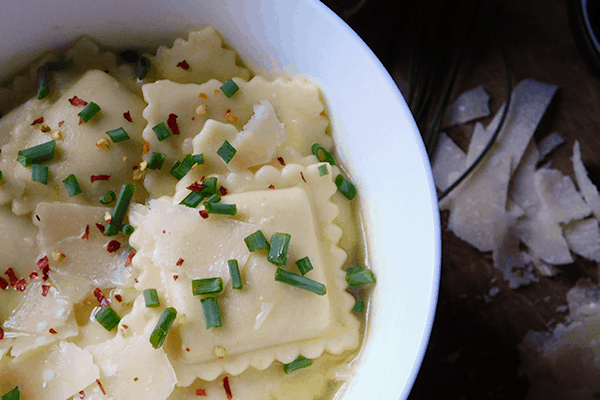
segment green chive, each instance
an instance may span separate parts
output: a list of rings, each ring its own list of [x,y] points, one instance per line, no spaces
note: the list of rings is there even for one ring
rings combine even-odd
[[[304,275],[313,269],[313,267],[309,259],[309,257],[305,257],[297,261],[296,260],[296,265],[297,265],[302,275]]]
[[[105,236],[114,236],[119,232],[121,228],[128,208],[135,191],[136,184],[124,184],[121,188],[119,195],[112,213],[111,221],[108,225],[104,233]]]
[[[195,296],[199,295],[203,295],[219,293],[223,291],[223,283],[222,278],[218,277],[214,278],[199,279],[192,280],[192,291]]]
[[[352,200],[356,196],[357,192],[356,187],[347,179],[343,175],[339,174],[335,179],[335,183],[338,189],[348,200]]]
[[[65,186],[70,197],[77,195],[82,193],[82,190],[74,174],[70,174],[69,176],[62,181]]]
[[[201,303],[205,322],[206,330],[214,327],[221,327],[222,325],[220,311],[217,298],[213,296],[209,296],[201,299]]]
[[[204,164],[204,159],[203,154],[198,154],[196,155],[192,155],[192,157],[196,163],[200,165],[203,164]]]
[[[109,191],[102,196],[100,200],[101,203],[106,205],[110,204],[115,201],[116,197],[116,196],[115,192],[111,190],[112,191]]]
[[[147,76],[150,71],[151,67],[151,63],[150,62],[147,58],[142,56],[138,60],[135,69],[136,75],[139,80],[143,79]]]
[[[155,349],[160,348],[163,344],[170,328],[176,318],[177,312],[173,307],[169,307],[164,310],[155,327],[149,339],[150,342]]]
[[[286,374],[288,374],[296,370],[307,367],[311,365],[313,360],[312,359],[308,359],[302,356],[300,356],[290,363],[286,364],[283,365],[283,369]]]
[[[285,267],[287,260],[289,245],[291,238],[291,234],[281,233],[274,233],[271,237],[270,249],[267,256],[267,260],[273,264],[277,265],[279,267]]]
[[[265,249],[269,249],[269,244],[266,238],[261,230],[257,230],[257,231],[246,237],[244,239],[245,242],[249,251],[252,252]]]
[[[191,155],[186,155],[181,162],[177,161],[170,170],[170,174],[179,180],[181,180],[191,169],[196,163],[196,162]]]
[[[236,153],[238,151],[226,140],[225,140],[222,146],[217,150],[217,154],[222,158],[225,163],[229,163]]]
[[[228,79],[220,88],[222,92],[229,98],[231,98],[233,94],[239,90],[239,86],[231,79]]]
[[[0,170],[0,182],[2,179],[2,173]]]
[[[354,306],[353,307],[353,311],[359,313],[363,313],[366,307],[366,306],[364,301],[356,301]]]
[[[275,276],[275,280],[279,282],[285,283],[299,288],[313,292],[319,295],[326,295],[326,287],[322,284],[311,279],[305,277],[285,270],[281,268],[277,268]]]
[[[121,127],[116,129],[106,132],[108,136],[110,136],[113,142],[116,143],[126,140],[130,139],[130,138],[126,131]]]
[[[153,130],[157,137],[159,141],[160,142],[166,139],[170,136],[170,133],[168,129],[164,123],[161,123],[153,127]]]
[[[214,194],[208,198],[205,202],[205,204],[208,203],[219,203],[221,199],[220,195]]]
[[[210,202],[206,201],[204,204],[206,212],[210,214],[232,215],[236,215],[237,211],[237,208],[235,204],[229,204]]]
[[[333,157],[324,147],[317,143],[314,143],[311,148],[313,155],[315,155],[320,162],[328,162],[328,163],[333,166],[337,164],[336,163]]]
[[[158,298],[157,290],[153,288],[149,289],[147,289],[143,291],[145,302],[146,307],[154,308],[160,306],[160,302]]]
[[[86,123],[100,111],[101,109],[96,103],[92,102],[91,102],[79,113],[78,114],[79,118],[85,123]]]
[[[51,141],[38,145],[32,147],[18,152],[18,156],[17,161],[21,163],[23,166],[28,167],[34,164],[40,164],[46,161],[51,160],[54,156],[56,141],[52,139]]]
[[[202,183],[204,186],[200,193],[201,193],[207,197],[211,196],[216,193],[217,189],[217,177],[210,177],[212,178],[207,178],[202,181]]]
[[[49,76],[48,71],[46,67],[41,67],[37,69],[38,85],[38,99],[43,99],[48,96],[50,92],[49,83]]]
[[[150,169],[155,170],[159,170],[162,168],[164,161],[166,157],[166,154],[153,152],[148,162],[147,168]]]
[[[320,176],[328,175],[329,173],[327,166],[328,165],[323,164],[318,167],[318,169]]]
[[[187,206],[192,208],[196,208],[202,201],[205,197],[201,192],[198,192],[192,191],[178,204]]]
[[[43,184],[47,184],[48,182],[49,172],[49,168],[45,165],[35,164],[33,165],[32,166],[32,180]]]
[[[119,323],[121,319],[117,313],[109,306],[105,307],[95,315],[96,320],[108,331],[110,331],[116,327]]]
[[[18,386],[15,387],[15,388],[3,395],[2,394],[1,400],[19,400],[20,398],[20,392]]]
[[[131,235],[134,231],[135,230],[134,227],[128,224],[124,224],[121,229],[121,232],[127,235]]]
[[[230,273],[232,284],[233,289],[235,289],[239,290],[243,289],[243,286],[239,269],[238,261],[234,259],[230,260],[228,260],[228,265]]]
[[[358,267],[353,267],[349,269],[346,274],[346,281],[349,286],[361,286],[367,284],[375,284],[376,280],[374,275],[372,271],[362,267],[356,266]]]

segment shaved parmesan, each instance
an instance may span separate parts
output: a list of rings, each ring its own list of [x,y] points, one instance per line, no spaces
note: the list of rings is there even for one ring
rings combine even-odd
[[[538,193],[542,206],[555,223],[567,223],[575,219],[580,219],[590,215],[591,211],[581,196],[577,191],[571,178],[562,174],[560,171],[552,169],[541,169],[536,172],[534,177],[536,190]]]
[[[557,132],[555,131],[546,136],[539,145],[540,155],[541,153],[541,159],[545,157],[552,152],[552,151],[565,142],[564,138]]]
[[[490,113],[489,105],[488,104],[490,97],[485,91],[482,86],[479,86],[474,89],[463,93],[458,97],[456,101],[449,106],[446,113],[447,122],[445,126],[451,126],[459,123],[461,124],[478,118],[487,117]]]
[[[565,238],[570,248],[573,252],[593,261],[600,262],[600,231],[598,221],[594,218],[589,218],[584,220],[574,221],[563,228]]]
[[[577,140],[574,145],[572,161],[576,179],[576,181],[587,204],[588,204],[596,218],[600,218],[600,194],[597,188],[589,178],[581,157],[580,143]]]

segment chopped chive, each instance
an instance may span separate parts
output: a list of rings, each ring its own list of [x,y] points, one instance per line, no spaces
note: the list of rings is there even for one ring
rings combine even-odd
[[[167,154],[162,153],[159,153],[153,152],[152,153],[148,162],[147,168],[149,169],[156,170],[160,170],[162,167]]]
[[[200,192],[204,195],[208,197],[211,196],[217,192],[217,177],[211,177],[203,180],[202,183],[204,186]]]
[[[206,212],[210,214],[232,215],[236,215],[237,211],[237,206],[234,204],[228,204],[212,202],[204,202]]]
[[[119,232],[121,228],[128,208],[132,198],[135,190],[136,184],[123,184],[121,189],[114,208],[112,214],[111,221],[108,225],[104,233],[105,236],[114,236]]]
[[[170,133],[168,129],[165,124],[161,122],[161,123],[157,125],[152,128],[157,137],[159,141],[160,142],[166,139],[170,136]]]
[[[336,163],[333,157],[324,147],[317,143],[314,143],[311,148],[313,155],[315,155],[320,162],[328,162],[328,163],[333,166],[337,164]]]
[[[49,168],[45,165],[35,164],[33,165],[32,166],[32,180],[43,184],[47,184],[48,182],[49,172]]]
[[[41,67],[37,69],[38,85],[38,99],[43,99],[48,96],[50,92],[49,83],[49,78],[48,69],[45,67]]]
[[[313,269],[313,267],[309,259],[309,257],[305,257],[297,261],[296,260],[296,265],[297,265],[302,275],[304,275]]]
[[[70,174],[69,176],[62,181],[65,186],[70,197],[77,195],[82,193],[82,190],[74,174]]]
[[[239,290],[243,289],[243,286],[239,269],[238,261],[234,259],[230,260],[228,260],[228,265],[230,273],[232,284],[233,289],[235,289]]]
[[[135,230],[134,227],[129,224],[124,224],[121,228],[121,232],[127,235],[131,235],[134,231]]]
[[[101,197],[100,201],[101,203],[106,205],[110,204],[115,201],[116,197],[116,195],[114,191],[110,190]]]
[[[285,283],[302,289],[310,291],[319,295],[326,295],[326,287],[322,284],[313,280],[300,275],[285,270],[281,268],[277,268],[275,275],[275,280],[279,282]]]
[[[359,266],[355,267],[349,268],[346,274],[346,281],[349,286],[361,286],[367,284],[372,284],[376,283],[375,277],[372,271],[362,267]]]
[[[110,331],[116,327],[119,323],[121,319],[119,315],[109,306],[106,306],[95,315],[96,320],[108,331]]]
[[[295,360],[290,363],[286,364],[283,365],[283,369],[286,374],[288,374],[296,370],[307,367],[311,365],[313,361],[312,359],[308,359],[302,356],[298,356]]]
[[[239,86],[231,79],[228,79],[220,88],[223,93],[229,98],[231,98],[233,94],[237,92],[239,90]]]
[[[354,306],[353,307],[353,311],[359,313],[363,313],[366,307],[366,306],[364,301],[356,301]]]
[[[160,302],[158,298],[157,290],[153,288],[149,289],[147,289],[143,291],[145,302],[146,307],[154,308],[160,306]]]
[[[121,127],[116,129],[109,131],[106,132],[109,137],[110,135],[110,137],[114,143],[117,143],[126,140],[130,139],[130,138],[126,131]]]
[[[73,67],[73,60],[62,60],[60,61],[56,61],[48,62],[45,64],[45,68],[49,71],[62,70],[67,70]]]
[[[328,169],[326,164],[325,164],[318,166],[318,169],[320,176],[328,175],[329,173]]]
[[[203,154],[195,154],[197,155],[192,155],[193,160],[199,165],[204,164],[204,158]]]
[[[217,278],[196,279],[192,281],[192,291],[195,296],[199,295],[203,295],[219,293],[223,291],[223,282],[221,277],[215,277]]]
[[[257,230],[257,231],[244,238],[244,240],[249,251],[252,252],[265,249],[269,249],[269,244],[266,238],[261,230]]]
[[[289,245],[291,238],[291,234],[281,233],[274,233],[271,237],[270,249],[267,256],[267,260],[273,264],[277,265],[279,267],[285,267],[287,260]]]
[[[238,151],[226,140],[225,140],[221,147],[217,150],[217,154],[222,158],[225,163],[229,163],[236,153]]]
[[[169,330],[175,319],[178,312],[173,307],[169,307],[164,310],[157,323],[149,339],[150,342],[155,349],[157,349],[161,347],[165,340]]]
[[[177,161],[170,170],[170,174],[179,180],[181,180],[191,169],[196,163],[192,156],[187,154],[181,162]]]
[[[148,74],[151,68],[151,64],[149,60],[145,57],[141,56],[138,60],[135,69],[136,75],[139,80],[141,80],[145,78]]]
[[[205,204],[208,203],[219,203],[221,199],[220,195],[214,194],[208,198],[205,202]]]
[[[202,201],[205,197],[201,192],[198,192],[192,191],[178,204],[187,206],[191,208],[196,208]]]
[[[15,388],[3,395],[2,394],[1,400],[19,400],[20,398],[20,392],[18,386],[15,387]]]
[[[213,296],[209,296],[201,299],[201,304],[205,321],[206,329],[209,329],[215,327],[221,327],[222,325],[220,311],[217,298]]]
[[[51,160],[54,156],[56,141],[52,139],[51,141],[38,145],[29,148],[24,150],[19,151],[17,161],[21,163],[23,166],[28,167],[34,164],[40,164],[46,161]]]
[[[0,182],[2,179],[2,173],[0,170]]]
[[[335,179],[335,183],[338,189],[348,200],[352,200],[356,196],[357,192],[356,187],[347,179],[343,175],[339,174]]]
[[[91,102],[79,113],[78,114],[79,118],[85,123],[86,123],[100,111],[101,109],[96,103],[92,102]]]

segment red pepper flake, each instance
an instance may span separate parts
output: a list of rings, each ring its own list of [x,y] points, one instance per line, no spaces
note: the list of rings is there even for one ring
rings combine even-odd
[[[178,275],[173,275],[174,282],[175,281],[178,279]]]
[[[177,266],[181,266],[183,264],[184,260],[183,258],[179,258],[177,262],[176,263]]]
[[[132,264],[132,259],[135,255],[135,252],[130,252],[125,262],[124,266],[127,267]]]
[[[271,189],[275,189],[275,187],[272,183],[271,186],[270,184],[268,188]]]
[[[137,382],[138,381],[138,377],[135,377],[134,380],[135,381]]]
[[[102,234],[104,234],[105,228],[102,224],[98,223],[95,224],[98,229],[99,229]]]
[[[53,334],[57,334],[58,333],[55,329],[51,328],[49,329],[49,333]]]
[[[177,67],[179,67],[185,70],[189,70],[190,67],[186,60],[183,60],[177,64]]]
[[[35,215],[36,219],[39,221],[41,221],[40,217],[37,215]]]
[[[50,287],[50,285],[42,285],[42,296],[45,297],[46,297],[49,291]]]
[[[118,302],[122,302],[123,300],[121,295],[119,294],[115,294],[114,298],[115,296],[115,298]]]
[[[25,291],[27,284],[25,279],[23,278],[21,278],[15,285],[15,289],[22,292]]]
[[[35,125],[40,124],[44,122],[44,118],[43,116],[35,120],[31,123],[31,125]]]
[[[209,216],[208,212],[205,210],[200,210],[199,212],[200,216],[204,219],[207,219]]]
[[[68,100],[72,106],[84,106],[88,104],[88,102],[78,98],[79,97],[75,96],[74,97]]]
[[[96,381],[101,390],[103,395],[106,395],[106,392],[101,383],[99,379],[96,379]]]
[[[168,127],[170,128],[174,135],[178,135],[180,134],[180,130],[178,126],[177,121],[178,116],[175,114],[171,113],[168,117],[167,122]]]
[[[82,125],[84,123],[83,120],[79,119],[79,121],[78,126]]]
[[[42,271],[43,275],[43,280],[45,281],[49,278],[48,274],[50,271],[48,258],[49,257],[45,256],[44,257],[37,261],[37,265],[40,270]]]
[[[102,181],[107,181],[109,180],[111,176],[109,175],[92,175],[91,178],[91,183],[95,183],[94,182],[99,180]]]
[[[5,276],[6,275],[9,277],[10,285],[14,287],[18,281],[19,280],[18,277],[12,268],[8,268],[5,272]]]
[[[85,232],[82,237],[82,239],[89,239],[90,227],[89,225],[86,225]]]
[[[135,165],[131,168],[135,171],[140,167],[137,165]]]
[[[85,398],[85,394],[83,390],[79,392],[79,397],[80,399],[84,399]]]
[[[224,389],[228,400],[230,400],[233,398],[229,382],[229,379],[227,375],[225,378],[224,376],[223,383]]]
[[[302,180],[306,183],[307,182],[302,172],[300,172],[300,174],[302,178]]]
[[[192,116],[192,121],[195,121],[195,116]]]
[[[140,282],[136,279],[138,278],[134,278],[134,282],[137,283],[138,283]]]
[[[47,125],[43,124],[40,128],[41,131],[45,133],[47,133],[51,131],[51,128]]]
[[[115,240],[111,240],[107,245],[107,247],[106,248],[109,253],[111,253],[115,252],[120,249],[121,245],[121,244],[119,241]]]
[[[122,324],[122,326],[124,329],[128,329],[128,325]]]
[[[62,122],[61,120],[58,124],[58,127],[63,127],[61,126],[65,123],[64,119]]]
[[[29,276],[29,278],[30,280],[35,278],[38,277],[38,273],[34,271],[35,272],[32,272]]]
[[[149,142],[144,142],[144,146],[143,148],[142,155],[143,155],[147,154],[149,150],[150,144]]]
[[[196,389],[196,395],[199,396],[207,396],[206,391],[205,389]]]
[[[187,189],[195,192],[199,192],[203,190],[201,189],[204,189],[205,185],[202,183],[195,182],[188,186]]]
[[[110,301],[105,297],[100,288],[96,288],[93,293],[94,293],[94,295],[100,304],[100,306],[104,308],[110,305]]]
[[[282,166],[285,166],[286,165],[284,160],[283,157],[278,157],[278,160]]]
[[[190,348],[188,347],[187,346],[185,350],[188,352],[190,352]]]
[[[0,287],[1,289],[6,291],[8,289],[9,285],[8,280],[7,282],[4,278],[0,277]]]
[[[1,341],[4,337],[4,332],[1,326],[0,329],[0,339]]]
[[[130,111],[128,111],[124,113],[123,116],[128,122],[132,123],[133,121],[131,117]]]
[[[199,96],[201,98],[206,99],[209,97],[204,93],[200,93]]]
[[[219,189],[222,196],[223,196],[227,195],[228,191],[225,187],[221,186]]]

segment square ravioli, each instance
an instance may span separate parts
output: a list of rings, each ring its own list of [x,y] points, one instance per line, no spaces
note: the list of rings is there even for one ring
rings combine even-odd
[[[300,354],[312,358],[320,356],[325,349],[335,354],[358,346],[358,320],[349,312],[354,302],[347,289],[342,267],[347,255],[336,245],[339,240],[338,228],[332,223],[337,214],[337,207],[329,200],[336,190],[331,173],[321,176],[317,163],[308,167],[292,164],[281,170],[266,165],[254,175],[241,174],[248,190],[238,192],[233,178],[226,179],[232,194],[222,196],[221,203],[236,205],[237,213],[234,217],[212,214],[206,219],[202,218],[198,210],[178,204],[187,190],[177,193],[174,202],[169,196],[150,202],[149,208],[138,206],[131,223],[137,228],[130,240],[132,246],[138,250],[132,264],[140,271],[138,290],[160,285],[159,291],[168,306],[177,309],[179,322],[167,340],[167,352],[178,376],[178,384],[185,386],[197,378],[212,380],[224,372],[237,375],[250,366],[260,369],[266,368],[275,360],[290,362]],[[259,228],[268,239],[276,232],[291,235],[285,270],[298,274],[297,261],[308,256],[314,268],[305,277],[326,285],[327,294],[321,295],[275,280],[277,266],[268,261],[265,251],[250,252],[244,242],[244,238]],[[200,297],[192,294],[192,279],[222,276],[224,283],[223,291],[216,294],[223,326],[206,329]],[[222,263],[231,258],[238,258],[244,289],[233,290],[226,265],[215,269],[215,254],[221,254]],[[226,239],[214,244],[214,228],[226,222],[248,227],[237,231],[229,230]],[[176,266],[177,254],[171,254],[172,259],[165,263],[162,246],[173,249],[173,243],[183,243],[181,250],[189,257]],[[198,229],[182,229],[183,219],[178,214],[187,217],[189,225]],[[220,248],[237,248],[236,257]],[[266,181],[271,182],[277,189],[264,189]],[[159,225],[157,217],[161,215],[168,215]]]

